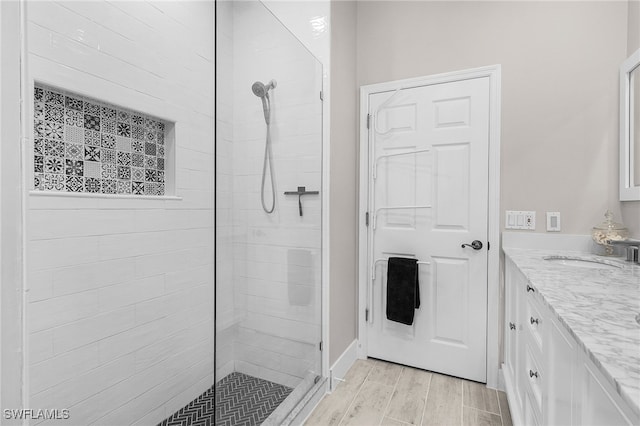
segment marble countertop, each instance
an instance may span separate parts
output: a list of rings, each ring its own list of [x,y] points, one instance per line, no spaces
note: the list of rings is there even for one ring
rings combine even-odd
[[[640,311],[640,266],[626,262],[620,258],[610,258],[581,252],[512,248],[504,247],[503,252],[512,260],[542,297],[543,301],[565,326],[623,398],[636,413],[640,416],[640,326],[634,318]],[[594,260],[620,266],[615,269],[591,269],[564,265],[543,259],[548,256],[562,256]]]

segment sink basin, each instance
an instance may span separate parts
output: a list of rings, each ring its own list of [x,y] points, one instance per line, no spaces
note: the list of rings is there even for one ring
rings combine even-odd
[[[602,261],[597,260],[593,259],[582,259],[573,257],[559,256],[546,256],[544,260],[563,265],[568,266],[581,268],[594,269],[620,269],[620,266]]]

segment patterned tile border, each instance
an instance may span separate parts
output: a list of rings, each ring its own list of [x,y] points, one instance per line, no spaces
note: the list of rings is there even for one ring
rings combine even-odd
[[[165,147],[167,122],[141,113],[36,83],[34,91],[34,189],[38,191],[57,191],[62,192],[165,196]]]

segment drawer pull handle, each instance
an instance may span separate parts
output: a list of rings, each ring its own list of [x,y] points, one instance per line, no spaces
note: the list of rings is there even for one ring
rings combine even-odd
[[[530,323],[533,325],[534,324],[538,325],[539,323],[539,319],[531,317],[530,319]]]
[[[535,292],[535,289],[529,285],[527,285],[526,290],[527,288],[527,292]]]
[[[509,324],[510,330],[515,330],[516,327],[515,324],[510,322]]]
[[[534,372],[531,370],[529,370],[529,372],[530,378],[534,378],[532,377],[538,378],[539,376],[537,371],[535,372]]]

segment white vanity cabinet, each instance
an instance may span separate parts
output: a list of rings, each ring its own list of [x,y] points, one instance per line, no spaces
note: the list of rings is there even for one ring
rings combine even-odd
[[[547,344],[546,363],[548,379],[546,381],[546,391],[544,399],[544,405],[547,422],[554,425],[563,425],[580,424],[573,421],[572,415],[575,411],[573,404],[577,400],[573,395],[574,382],[576,381],[576,373],[579,363],[578,356],[579,352],[574,340],[557,321],[547,321]]]
[[[574,424],[589,426],[612,425],[640,425],[640,418],[632,413],[628,406],[620,397],[612,386],[593,363],[587,358],[586,354],[582,354],[577,373],[577,380],[573,383],[576,395],[576,410]]]
[[[522,322],[520,319],[518,309],[520,305],[520,289],[522,284],[526,281],[522,275],[509,258],[506,258],[505,278],[505,282],[511,285],[505,285],[505,321],[506,327],[504,333],[504,357],[503,372],[505,379],[510,406],[512,406],[512,415],[515,417],[521,417],[520,409],[523,405],[520,380],[521,370],[520,352],[521,352],[519,335],[521,334],[521,326]],[[513,413],[517,409],[518,413]]]
[[[640,418],[622,398],[565,326],[546,305],[538,293],[510,258],[505,257],[505,327],[503,375],[514,424],[537,425],[640,425]]]

